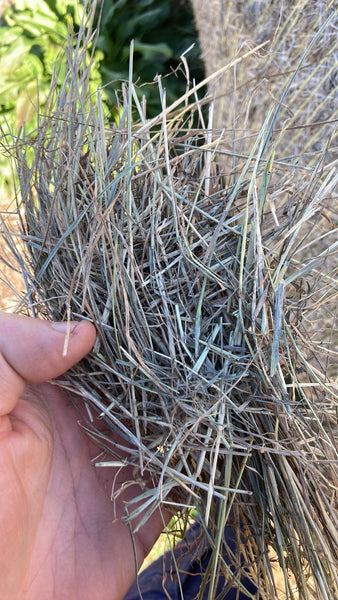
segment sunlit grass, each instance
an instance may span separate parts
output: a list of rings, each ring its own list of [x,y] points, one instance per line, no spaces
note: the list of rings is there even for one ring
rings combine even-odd
[[[306,320],[334,303],[337,296],[337,273],[330,260],[337,254],[332,215],[323,222],[322,210],[333,200],[338,177],[329,156],[332,137],[311,166],[299,156],[286,157],[283,135],[287,135],[285,105],[297,76],[330,21],[320,29],[280,91],[278,102],[273,98],[258,131],[220,132],[214,130],[211,104],[207,123],[198,94],[203,84],[187,85],[187,93],[168,107],[163,82],[157,81],[162,110],[154,119],[147,119],[146,104],[140,103],[134,86],[131,55],[129,83],[121,88],[118,123],[114,127],[105,121],[100,90],[92,95],[86,49],[92,37],[92,15],[78,38],[70,37],[65,59],[68,73],[58,94],[56,76],[36,137],[14,140],[11,150],[20,182],[19,207],[24,209],[20,233],[23,252],[8,237],[8,244],[28,284],[17,310],[52,319],[87,318],[98,328],[97,343],[85,361],[76,366],[62,385],[79,396],[84,427],[108,459],[132,462],[136,479],[146,472],[154,484],[127,506],[131,520],[140,516],[142,525],[159,505],[185,515],[195,508],[213,553],[207,575],[212,589],[220,572],[229,575],[229,561],[236,570],[238,582],[248,572],[261,588],[262,598],[277,599],[276,558],[283,576],[286,596],[293,597],[295,582],[300,598],[307,598],[310,575],[318,598],[327,598],[336,584],[335,443],[337,390],[329,375],[337,357],[332,349],[314,344]],[[237,555],[227,549],[223,528],[230,523],[237,535]],[[235,72],[256,50],[243,52],[222,69]],[[150,559],[154,559],[171,544],[172,535],[162,536]],[[232,176],[223,172],[225,160],[232,159]],[[114,446],[110,433],[118,431],[123,442]],[[93,414],[103,421],[104,431],[94,428]],[[33,165],[25,159],[34,152]],[[325,222],[331,236],[322,233]]]

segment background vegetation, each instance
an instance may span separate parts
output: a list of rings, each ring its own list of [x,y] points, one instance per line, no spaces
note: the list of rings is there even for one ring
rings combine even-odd
[[[100,33],[93,58],[91,77],[93,87],[103,85],[105,104],[108,115],[113,119],[116,102],[116,91],[121,88],[121,82],[128,79],[128,70],[130,43],[134,39],[134,71],[140,96],[145,96],[147,103],[147,113],[150,117],[160,111],[159,87],[153,83],[157,74],[167,76],[165,81],[168,103],[185,93],[186,79],[179,71],[180,55],[193,45],[189,53],[189,63],[191,67],[191,77],[199,79],[203,78],[203,67],[199,55],[199,46],[190,3],[188,0],[104,0],[101,17]],[[82,10],[81,4],[75,0],[16,0],[13,5],[7,7],[0,19],[1,33],[0,58],[0,125],[13,134],[24,126],[28,135],[37,127],[36,114],[41,112],[49,90],[54,67],[58,65],[60,52],[66,41],[68,25],[71,21],[76,32],[80,26]],[[5,157],[0,156],[0,177],[5,190],[9,190],[11,178],[10,168]],[[99,10],[97,10],[96,24],[99,18]]]
[[[181,55],[193,45],[188,54],[191,76],[197,79],[203,78],[203,67],[199,55],[199,46],[191,6],[188,0],[175,1],[171,0],[105,0],[101,19],[100,32],[97,48],[101,52],[99,69],[110,105],[115,105],[115,90],[120,87],[121,80],[128,80],[130,41],[134,39],[134,73],[142,94],[147,98],[147,114],[152,117],[160,112],[160,103],[158,87],[154,82],[155,75],[173,75],[166,78],[166,86],[168,103],[184,94],[186,85],[185,77],[180,76],[178,68],[181,63]]]

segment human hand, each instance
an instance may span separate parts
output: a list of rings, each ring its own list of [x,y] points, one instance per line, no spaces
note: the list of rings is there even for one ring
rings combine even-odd
[[[118,470],[113,468],[94,468],[90,462],[99,452],[78,426],[78,414],[66,394],[54,385],[43,382],[59,376],[84,356],[92,348],[95,338],[95,328],[86,321],[74,323],[70,335],[67,356],[62,356],[65,333],[57,330],[47,321],[0,313],[0,599],[5,600],[121,600],[135,578],[133,542],[139,566],[163,528],[162,516],[156,512],[135,535],[132,543],[128,527],[120,518],[124,512],[125,503],[139,492],[138,484],[126,486],[118,497],[119,505],[113,505],[110,498],[112,485],[123,486],[124,481],[130,482],[133,478],[129,467]]]

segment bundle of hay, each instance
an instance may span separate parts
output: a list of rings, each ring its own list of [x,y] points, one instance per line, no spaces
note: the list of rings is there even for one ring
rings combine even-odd
[[[19,208],[24,207],[21,236],[24,253],[11,246],[28,286],[17,310],[52,319],[88,318],[95,324],[99,336],[92,352],[68,374],[67,389],[75,393],[82,415],[81,425],[104,452],[100,464],[127,454],[137,473],[150,472],[154,486],[127,508],[131,519],[144,510],[147,515],[162,503],[186,515],[194,507],[214,549],[209,571],[210,599],[220,571],[226,572],[232,586],[246,573],[257,583],[262,599],[280,598],[269,552],[272,547],[282,568],[288,597],[294,597],[288,574],[293,573],[300,598],[310,598],[309,576],[314,598],[333,598],[337,588],[337,565],[335,494],[337,453],[334,442],[338,389],[328,376],[336,356],[331,348],[308,339],[308,323],[324,305],[333,310],[337,289],[335,274],[326,269],[337,249],[330,212],[322,214],[322,203],[332,197],[338,177],[322,152],[313,168],[303,165],[301,158],[285,161],[282,133],[281,110],[293,79],[287,80],[277,102],[272,101],[258,135],[252,136],[250,153],[233,157],[234,165],[242,164],[227,181],[218,174],[217,164],[224,139],[214,137],[211,107],[206,126],[197,87],[191,89],[171,107],[166,107],[164,88],[158,83],[164,111],[150,122],[137,95],[132,76],[119,97],[119,124],[114,128],[105,121],[100,92],[90,90],[90,67],[85,60],[92,37],[91,21],[67,47],[65,77],[58,93],[56,76],[35,136],[17,139],[13,153],[20,184]],[[223,531],[228,522],[236,531],[237,554],[223,545]],[[121,446],[114,446],[109,432],[120,433]],[[317,241],[327,241],[325,250],[318,251]],[[231,569],[223,558],[228,551]],[[96,428],[97,417],[104,427]],[[234,60],[225,69],[234,69]]]
[[[219,129],[232,129],[235,122],[237,131],[249,129],[259,129],[273,99],[278,102],[286,80],[296,71],[301,58],[307,49],[307,56],[296,76],[285,100],[283,111],[284,117],[283,128],[289,130],[283,132],[284,147],[283,152],[284,157],[290,156],[293,160],[301,153],[302,161],[314,165],[332,131],[330,124],[336,120],[338,115],[337,92],[337,6],[335,0],[300,0],[296,2],[290,0],[191,0],[195,16],[207,76],[211,75],[235,55],[268,40],[270,45],[261,52],[256,54],[233,70],[224,72],[210,82],[209,91],[214,96],[216,109],[214,126]],[[312,39],[328,18],[332,24],[325,28],[316,44],[310,48]],[[246,150],[249,146],[242,142]]]

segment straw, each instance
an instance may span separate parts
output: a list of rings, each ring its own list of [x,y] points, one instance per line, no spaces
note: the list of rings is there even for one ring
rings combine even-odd
[[[17,310],[50,319],[87,318],[95,324],[98,334],[95,349],[60,382],[73,396],[81,415],[81,425],[102,450],[97,466],[133,464],[140,480],[147,471],[154,484],[127,506],[131,529],[136,515],[142,524],[161,502],[171,510],[188,516],[193,508],[214,551],[203,585],[209,582],[211,599],[220,571],[225,573],[231,585],[243,586],[239,579],[246,573],[258,584],[262,599],[278,598],[269,548],[273,548],[284,573],[286,593],[293,599],[289,573],[294,574],[300,598],[311,598],[304,566],[312,576],[313,598],[333,598],[337,587],[337,517],[335,501],[337,486],[335,432],[338,389],[330,375],[337,354],[309,338],[307,319],[316,311],[333,310],[337,289],[336,268],[326,270],[337,250],[330,218],[323,232],[322,207],[332,200],[338,176],[324,151],[313,167],[284,155],[282,109],[295,74],[285,84],[278,102],[272,101],[257,136],[248,136],[250,151],[241,155],[242,164],[228,181],[217,171],[227,133],[215,136],[211,109],[207,128],[201,120],[204,99],[198,100],[197,87],[167,108],[163,83],[158,81],[163,113],[148,121],[133,78],[131,53],[129,87],[122,87],[118,102],[119,125],[113,127],[105,119],[100,90],[92,91],[86,51],[93,43],[92,23],[95,7],[91,7],[77,39],[71,36],[65,49],[66,78],[58,90],[56,73],[36,136],[13,138],[12,154],[21,186],[17,209],[24,208],[20,238],[25,250],[10,246],[27,280],[27,290]],[[222,536],[226,523],[236,530],[237,550],[233,555]],[[327,23],[312,42],[319,42]],[[316,249],[318,243],[327,245],[319,254]],[[117,432],[121,442],[112,442]]]

